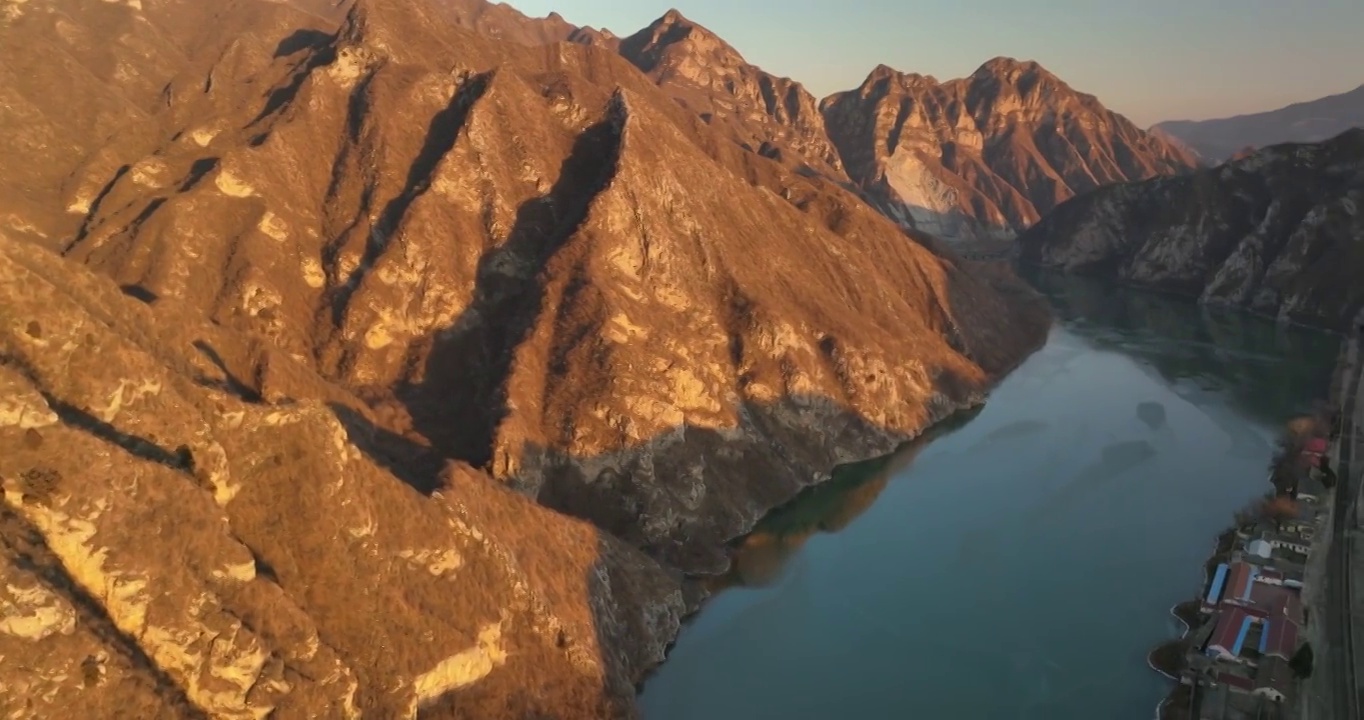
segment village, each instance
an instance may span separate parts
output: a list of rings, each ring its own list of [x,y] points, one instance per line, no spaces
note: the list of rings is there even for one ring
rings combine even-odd
[[[1269,475],[1274,490],[1236,514],[1234,525],[1220,535],[1213,556],[1208,560],[1205,586],[1199,598],[1176,606],[1172,612],[1189,627],[1184,637],[1156,648],[1150,655],[1151,666],[1180,683],[1160,707],[1159,717],[1165,720],[1299,720],[1300,681],[1311,676],[1315,652],[1306,638],[1310,617],[1303,597],[1315,540],[1325,537],[1332,508],[1331,494],[1338,481],[1328,455],[1327,423],[1305,421],[1287,434]]]

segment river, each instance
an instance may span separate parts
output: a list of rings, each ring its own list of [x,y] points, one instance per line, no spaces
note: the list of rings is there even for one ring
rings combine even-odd
[[[1002,718],[1148,720],[1171,685],[1146,666],[1146,652],[1181,629],[1167,608],[1196,594],[1213,538],[1237,508],[1269,489],[1265,471],[1277,430],[1285,420],[1326,396],[1338,341],[1325,333],[1283,328],[1246,315],[1214,313],[1183,301],[1072,279],[1034,279],[1053,302],[1058,319],[1045,346],[998,386],[982,411],[947,424],[888,459],[842,470],[836,479],[771,514],[738,548],[732,572],[713,581],[717,593],[685,628],[664,666],[646,682],[640,698],[645,720],[966,719]]]

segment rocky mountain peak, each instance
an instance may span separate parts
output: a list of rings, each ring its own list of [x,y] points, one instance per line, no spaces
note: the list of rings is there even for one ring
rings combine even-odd
[[[363,47],[372,53],[382,56],[393,56],[395,60],[401,60],[424,52],[419,47],[430,33],[433,26],[438,27],[445,24],[432,15],[431,6],[425,3],[404,3],[399,0],[354,0],[344,18],[338,38],[344,46]]]
[[[816,173],[835,180],[846,180],[840,160],[826,133],[816,99],[798,82],[771,74],[746,62],[738,51],[708,29],[686,18],[676,10],[670,10],[652,24],[619,42],[619,52],[683,106],[699,115],[706,123],[721,129],[738,145],[803,172]]]
[[[675,8],[670,8],[658,19],[652,24],[662,26],[689,25],[693,24]]]
[[[1006,78],[1012,81],[1025,74],[1044,74],[1051,77],[1055,77],[1035,60],[1021,60],[1006,56],[997,56],[985,62],[974,72],[972,76],[988,75],[1001,78]]]
[[[1035,61],[1014,59],[1009,57],[996,57],[984,63],[964,81],[967,87],[966,97],[972,112],[982,124],[989,124],[991,115],[1001,116],[1020,111],[1030,112],[1039,117],[1060,112],[1075,111],[1083,107],[1098,115],[1109,115],[1108,111],[1092,96],[1077,91],[1060,78]]]
[[[655,71],[684,73],[692,71],[689,65],[702,62],[729,69],[744,65],[744,59],[738,51],[710,30],[688,19],[675,9],[670,9],[667,13],[636,33],[624,39],[621,44],[621,52],[645,72],[650,73]]]
[[[42,602],[21,633],[0,633],[0,684],[0,717],[387,718],[630,717],[636,681],[659,660],[695,596],[683,594],[683,575],[722,570],[725,542],[840,464],[888,453],[959,408],[980,403],[990,383],[1046,337],[1046,306],[1005,268],[965,261],[926,236],[906,232],[834,182],[839,163],[809,92],[746,63],[664,65],[678,72],[645,74],[619,54],[563,42],[573,31],[558,19],[530,20],[503,5],[457,1],[354,0],[342,18],[301,13],[296,3],[42,0],[60,11],[0,25],[0,377],[0,559],[0,588],[19,587]]]
[[[904,224],[950,238],[1004,240],[1029,226],[1059,202],[1103,184],[1183,171],[1195,165],[1189,152],[1148,134],[1102,106],[1094,97],[1077,92],[1038,63],[999,56],[984,63],[968,77],[943,82],[878,65],[856,91],[835,94],[820,103],[826,125],[851,178],[886,212]]]
[[[908,88],[923,86],[935,86],[939,83],[934,76],[910,72],[904,72],[885,64],[878,64],[866,77],[858,89],[864,97],[874,94],[886,94],[892,85]],[[832,96],[822,101],[821,105],[831,100],[837,96]]]

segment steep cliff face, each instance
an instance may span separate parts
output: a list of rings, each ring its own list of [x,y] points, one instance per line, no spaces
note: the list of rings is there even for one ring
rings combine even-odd
[[[887,452],[957,406],[979,402],[985,386],[1043,339],[1048,319],[1040,300],[1008,273],[976,267],[899,228],[839,186],[741,148],[613,52],[578,42],[537,45],[493,40],[462,28],[446,4],[359,0],[339,24],[292,5],[244,0],[223,7],[178,0],[124,4],[28,0],[0,31],[0,71],[71,54],[61,37],[92,38],[101,27],[166,28],[164,47],[136,47],[117,57],[130,68],[88,85],[121,96],[120,76],[147,78],[142,112],[80,135],[107,106],[69,101],[13,71],[4,90],[44,105],[39,117],[3,116],[0,139],[33,130],[86,143],[77,148],[39,138],[8,147],[45,194],[9,207],[0,265],[0,348],[7,360],[0,452],[16,596],[3,596],[50,629],[1,638],[0,679],[24,677],[20,702],[50,702],[80,682],[92,704],[118,701],[166,715],[317,717],[410,717],[418,704],[429,717],[601,717],[627,713],[630,684],[661,655],[682,606],[675,570],[723,570],[722,544],[839,463]],[[77,679],[83,652],[117,683]],[[35,647],[48,664],[13,666]]]
[[[530,18],[508,4],[488,2],[484,0],[444,0],[436,4],[443,20],[475,31],[487,37],[528,46],[545,45],[567,41],[614,49],[619,45],[619,39],[611,31],[573,25],[557,13],[551,13],[545,18]]]
[[[265,403],[238,379],[271,352],[235,333],[197,321],[193,308],[166,300],[151,308],[122,294],[114,284],[50,253],[0,235],[0,678],[0,709],[6,717],[413,717],[418,710],[439,717],[606,717],[627,711],[634,680],[661,657],[684,608],[677,577],[609,535],[539,507],[466,466],[448,467],[436,492],[424,497],[386,468],[378,431],[362,402],[288,359],[270,358],[275,391],[307,400]]]
[[[1252,150],[1286,142],[1319,142],[1332,138],[1349,129],[1364,127],[1364,84],[1354,90],[1310,101],[1292,104],[1275,110],[1232,117],[1199,121],[1170,121],[1157,124],[1151,130],[1178,139],[1209,161],[1219,162],[1231,159],[1248,148]]]
[[[260,336],[384,407],[393,427],[490,472],[552,507],[587,518],[668,561],[692,569],[719,569],[718,543],[741,532],[764,510],[845,460],[886,451],[953,407],[976,400],[987,378],[1039,338],[1044,321],[1035,306],[990,314],[981,310],[1005,303],[997,290],[910,240],[854,197],[826,183],[804,179],[717,136],[617,56],[568,43],[525,52],[441,24],[435,7],[356,4],[339,36],[259,63],[240,83],[216,82],[209,93],[184,94],[166,113],[193,123],[110,185],[68,253],[148,296],[177,298],[202,308],[216,321]],[[204,146],[193,138],[202,127],[220,129]]]
[[[1274,146],[1222,166],[1189,175],[1107,187],[1064,204],[1018,239],[1023,261],[1075,272],[1103,275],[1199,297],[1204,303],[1240,307],[1286,320],[1339,328],[1350,322],[1364,302],[1364,288],[1357,282],[1364,260],[1364,130],[1352,130],[1324,143]]]
[[[931,77],[902,73],[881,65],[857,89],[829,97],[820,104],[828,129],[850,176],[882,210],[902,223],[949,239],[1004,239],[1021,232],[1062,201],[1105,184],[1185,171],[1195,165],[1191,154],[1137,128],[1121,116],[1106,110],[1095,97],[1077,92],[1036,63],[996,57],[967,78],[941,82]]]
[[[709,30],[671,10],[655,22],[620,42],[619,52],[679,102],[734,141],[762,155],[835,180],[847,180],[837,153],[827,135],[816,99],[798,82],[768,73],[746,62],[738,51]]]

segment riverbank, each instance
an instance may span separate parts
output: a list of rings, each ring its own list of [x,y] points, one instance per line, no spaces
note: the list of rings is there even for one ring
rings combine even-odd
[[[1354,650],[1360,643],[1359,631],[1364,617],[1364,574],[1351,567],[1351,557],[1364,552],[1360,543],[1358,471],[1356,457],[1364,447],[1358,428],[1364,425],[1364,409],[1359,401],[1364,388],[1364,365],[1361,361],[1361,341],[1358,332],[1351,332],[1341,352],[1332,393],[1342,410],[1339,438],[1330,449],[1341,480],[1332,512],[1320,540],[1322,547],[1309,571],[1307,606],[1315,621],[1309,626],[1309,639],[1318,650],[1319,670],[1306,680],[1298,709],[1302,720],[1329,720],[1360,717],[1360,667]]]
[[[1185,655],[1189,637],[1195,628],[1201,624],[1201,617],[1198,610],[1198,603],[1194,601],[1185,601],[1172,606],[1169,612],[1185,626],[1179,638],[1160,644],[1148,654],[1148,666],[1173,681],[1178,682],[1185,667]]]
[[[1307,710],[1320,705],[1320,672],[1313,684],[1313,657],[1321,652],[1329,634],[1321,631],[1327,609],[1321,603],[1328,554],[1333,556],[1332,539],[1340,489],[1334,468],[1347,478],[1333,424],[1323,418],[1294,422],[1295,433],[1287,431],[1269,478],[1276,488],[1261,501],[1237,513],[1234,525],[1221,533],[1204,567],[1204,583],[1199,600],[1182,602],[1171,610],[1187,628],[1179,638],[1156,645],[1147,658],[1151,669],[1178,683],[1156,711],[1157,720],[1196,720],[1246,717],[1306,720],[1333,716]],[[1357,349],[1353,339],[1343,347],[1333,374],[1328,407],[1340,417],[1354,412]],[[1297,473],[1284,489],[1284,473]]]
[[[724,573],[692,575],[685,579],[688,612],[683,615],[679,635],[698,617],[709,601],[727,589],[768,586],[776,581],[788,560],[814,535],[840,531],[873,504],[892,475],[906,469],[929,443],[963,427],[981,413],[984,403],[962,408],[929,427],[925,432],[900,446],[894,453],[837,466],[826,481],[807,487],[789,501],[769,511],[750,531],[727,544],[728,568]],[[660,671],[664,664],[658,664],[636,683],[637,692]],[[666,649],[669,654],[678,641],[675,636]]]
[[[1125,623],[1112,621],[1118,607],[1167,607],[1185,595],[1212,548],[1212,533],[1254,489],[1244,478],[1262,476],[1268,440],[1280,419],[1300,410],[1303,398],[1324,396],[1337,345],[1318,336],[1247,320],[1232,323],[1182,304],[1119,292],[1062,301],[1062,316],[1045,348],[995,389],[977,417],[958,430],[926,444],[911,463],[867,484],[824,483],[798,503],[771,514],[737,549],[733,575],[711,585],[717,591],[687,623],[661,668],[646,681],[639,706],[649,720],[723,720],[758,717],[811,720],[848,715],[859,717],[929,717],[1104,718],[1108,720],[1147,720],[1170,684],[1146,666],[1152,638],[1185,630],[1159,613],[1129,613]],[[1279,379],[1272,394],[1261,390],[1269,377]],[[1096,649],[1116,663],[1093,663]],[[1086,591],[1076,593],[1076,576],[1085,578]]]

